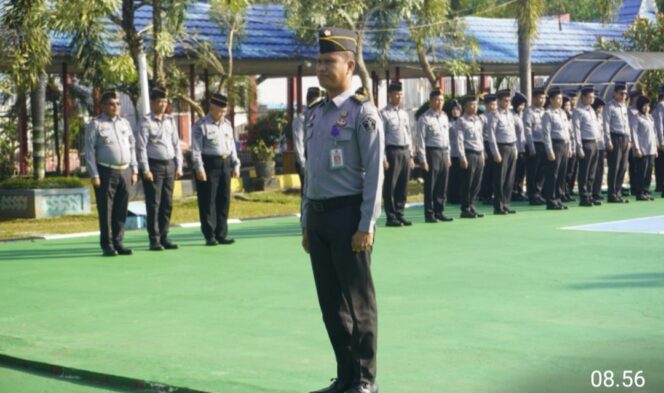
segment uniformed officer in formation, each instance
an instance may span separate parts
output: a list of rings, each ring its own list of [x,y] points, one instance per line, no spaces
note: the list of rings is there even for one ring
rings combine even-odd
[[[565,181],[561,183],[561,200],[564,202],[571,202],[575,201],[572,195],[578,174],[579,162],[577,154],[573,154],[567,161],[567,167],[565,176]],[[570,89],[566,92],[571,95],[563,94],[563,108],[571,125],[573,110],[577,107],[576,98],[577,90]],[[577,144],[575,132],[571,132],[570,139],[570,145],[575,152]]]
[[[302,113],[295,116],[293,120],[293,140],[296,157],[296,170],[298,174],[301,186],[301,190],[304,190],[304,170],[306,161],[304,143],[304,124],[307,108],[322,98],[321,95],[321,91],[319,87],[311,87],[307,89],[306,102],[307,106]]]
[[[491,205],[493,202],[493,173],[491,165],[494,161],[493,153],[489,145],[490,136],[490,125],[493,115],[497,110],[497,97],[493,94],[488,94],[484,96],[485,111],[479,116],[483,122],[483,130],[484,150],[487,161],[485,169],[482,175],[482,180],[479,197],[483,202],[485,204]]]
[[[637,98],[636,106],[638,113],[632,118],[631,129],[632,127],[634,159],[635,168],[634,173],[634,178],[629,180],[635,184],[636,200],[641,201],[655,200],[650,193],[650,188],[654,161],[657,155],[658,143],[654,120],[650,113],[650,99],[642,95]]]
[[[444,214],[449,170],[451,164],[449,134],[449,121],[447,115],[443,112],[444,97],[439,89],[435,89],[430,92],[429,99],[430,108],[417,120],[417,140],[418,156],[421,167],[425,173],[424,188],[424,214],[426,223],[435,223],[439,221],[451,221],[454,219]]]
[[[410,177],[410,170],[415,166],[412,154],[412,135],[408,115],[400,106],[403,100],[402,83],[392,81],[388,87],[388,105],[380,111],[380,115],[385,133],[385,158],[384,162],[385,176],[383,190],[383,200],[387,221],[385,225],[395,227],[412,225],[412,222],[404,217],[404,213],[407,197],[408,181]]]
[[[538,88],[533,89],[533,100],[532,105],[527,108],[523,116],[525,134],[528,154],[527,161],[527,192],[530,205],[541,205],[545,203],[542,197],[542,192],[544,181],[544,169],[547,159],[543,141],[542,118],[545,112],[544,105],[546,101],[546,94],[544,89]]]
[[[485,215],[476,211],[475,205],[481,185],[482,175],[485,160],[483,134],[484,123],[477,113],[478,103],[476,96],[468,95],[461,100],[464,108],[464,114],[454,124],[459,156],[459,163],[461,171],[461,218],[480,218]]]
[[[525,201],[526,199],[524,192],[524,185],[526,174],[527,159],[525,131],[523,120],[523,115],[528,103],[527,97],[520,92],[516,92],[511,101],[512,109],[515,121],[515,125],[517,130],[517,136],[519,136],[517,143],[518,154],[516,164],[514,185],[512,193],[512,201]]]
[[[593,200],[593,189],[599,156],[597,142],[602,136],[599,122],[594,109],[592,106],[595,100],[595,93],[593,87],[588,86],[581,89],[581,104],[574,109],[572,121],[576,142],[576,150],[579,161],[578,182],[580,200],[579,205],[588,207],[601,204],[600,200]]]
[[[208,246],[215,246],[219,244],[232,244],[235,240],[228,237],[228,228],[227,224],[230,200],[231,177],[239,177],[240,169],[240,162],[237,155],[233,129],[230,122],[225,118],[228,102],[227,97],[218,93],[211,95],[208,114],[197,121],[192,130],[192,163],[196,178],[197,196],[201,229]]]
[[[326,27],[319,32],[320,53],[317,60],[316,71],[320,85],[327,90],[327,98],[308,109],[305,127],[305,140],[307,155],[302,213],[303,247],[310,255],[319,302],[325,325],[334,351],[337,364],[337,376],[332,385],[316,393],[374,393],[379,390],[376,384],[377,318],[375,294],[370,266],[376,219],[380,214],[381,192],[383,181],[384,135],[378,110],[366,96],[354,94],[350,83],[356,64],[354,59],[357,43],[357,35],[351,31]]]
[[[147,227],[149,238],[150,250],[157,251],[165,249],[178,249],[177,245],[168,239],[169,226],[173,203],[173,190],[175,180],[182,176],[182,165],[183,161],[177,127],[172,115],[165,113],[168,103],[165,89],[161,87],[153,87],[150,93],[150,103],[151,113],[144,117],[139,131],[136,137],[136,150],[139,169],[142,174],[147,216]]]
[[[463,109],[459,101],[455,99],[452,99],[447,113],[450,121],[449,131],[450,135],[450,149],[451,165],[449,171],[449,177],[447,195],[447,199],[448,203],[456,204],[460,203],[461,181],[461,170],[459,164],[459,153],[458,149],[455,122],[461,117]]]
[[[600,98],[596,96],[596,97],[592,105],[594,111],[597,117],[598,125],[600,132],[600,137],[597,142],[598,154],[597,170],[596,171],[592,194],[593,204],[601,204],[602,200],[604,199],[602,195],[602,188],[605,171],[606,149],[605,147],[606,133],[602,119],[603,119],[603,111],[606,103]],[[597,95],[597,91],[594,92]]]
[[[627,94],[626,84],[615,83],[613,98],[604,110],[603,119],[606,138],[605,140],[608,159],[608,175],[607,179],[608,189],[608,196],[607,201],[610,203],[626,203],[629,201],[622,198],[622,187],[627,164],[628,154],[630,146],[630,126],[627,106],[625,102]]]
[[[562,185],[566,180],[565,176],[566,172],[567,159],[572,155],[572,148],[570,145],[570,139],[571,129],[569,120],[565,112],[562,108],[563,96],[559,88],[554,87],[549,90],[548,94],[550,105],[542,117],[543,142],[547,157],[544,193],[548,210],[559,210],[567,208],[561,201],[561,193]]]
[[[138,171],[135,152],[135,141],[132,129],[128,121],[120,115],[121,111],[119,95],[116,91],[107,91],[101,95],[101,105],[103,113],[88,123],[85,130],[85,155],[87,171],[90,175],[95,191],[100,230],[100,244],[104,256],[131,255],[132,250],[123,246],[124,230],[131,187],[136,183]]]
[[[513,111],[510,109],[512,92],[508,89],[499,91],[495,94],[498,100],[498,110],[489,116],[489,139],[488,143],[493,157],[492,167],[493,175],[494,214],[503,215],[517,213],[510,206],[515,174],[517,154],[517,142],[520,138],[517,134],[517,121]]]
[[[637,181],[633,182],[630,180],[638,177],[635,171],[637,166],[634,153],[636,152],[633,148],[634,138],[633,132],[632,131],[631,139],[632,143],[628,153],[628,170],[630,181],[630,195],[637,196],[637,190],[639,186]],[[635,120],[639,113],[637,106],[638,98],[642,95],[642,91],[634,86],[633,90],[629,92],[628,117],[630,126]]]
[[[659,153],[655,163],[656,181],[656,191],[661,192],[661,196],[664,197],[664,85],[659,87],[658,100],[653,111],[653,118],[655,123],[655,127],[658,139],[659,149]]]

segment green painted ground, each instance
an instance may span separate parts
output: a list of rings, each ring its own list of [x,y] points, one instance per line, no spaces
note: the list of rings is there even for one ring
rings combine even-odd
[[[424,225],[420,208],[408,211],[416,226],[403,228],[379,228],[373,263],[379,306],[379,340],[378,379],[382,393],[437,392],[471,393],[656,392],[664,391],[664,243],[659,235],[564,231],[560,227],[664,214],[664,199],[654,202],[584,208],[553,212],[521,206],[518,215]],[[308,259],[299,246],[299,230],[295,217],[233,224],[230,232],[239,242],[229,247],[206,248],[197,229],[179,229],[172,235],[183,247],[175,252],[148,253],[145,232],[129,233],[127,244],[136,250],[134,257],[100,258],[96,237],[0,244],[0,353],[21,358],[221,393],[305,392],[323,386],[333,374],[334,364],[318,308]],[[91,388],[0,369],[0,392],[76,392]],[[591,389],[592,370],[613,370],[619,383],[624,370],[643,370],[645,389]]]

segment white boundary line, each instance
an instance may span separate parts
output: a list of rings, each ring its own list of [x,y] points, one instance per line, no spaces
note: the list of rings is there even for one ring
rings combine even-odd
[[[627,233],[656,234],[654,235],[664,234],[664,231],[656,232],[629,231],[624,231],[613,229],[599,229],[587,228],[595,225],[606,225],[646,220],[660,218],[664,218],[664,215],[659,215],[657,216],[652,216],[629,219],[620,220],[580,225],[559,228],[563,230],[587,231],[602,232]]]

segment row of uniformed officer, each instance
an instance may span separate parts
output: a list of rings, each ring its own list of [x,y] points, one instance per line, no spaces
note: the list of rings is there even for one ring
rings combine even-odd
[[[567,160],[572,154],[572,148],[570,144],[571,129],[569,120],[562,106],[563,102],[563,95],[560,89],[556,88],[551,88],[548,93],[550,107],[545,112],[542,119],[543,143],[547,157],[547,161],[545,165],[545,176],[544,195],[548,209],[553,210],[558,210],[566,208],[561,199],[561,191],[566,181]]]

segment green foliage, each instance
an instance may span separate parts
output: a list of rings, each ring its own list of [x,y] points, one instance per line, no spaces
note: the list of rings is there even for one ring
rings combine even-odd
[[[82,188],[84,185],[81,179],[76,177],[49,177],[39,180],[31,178],[19,177],[14,177],[0,182],[0,189],[43,189],[66,188]]]
[[[0,122],[0,180],[8,178],[15,174],[15,156],[17,149],[17,145],[16,141],[18,140],[16,122],[12,117],[8,118],[3,118]]]
[[[260,138],[257,143],[248,146],[248,149],[251,153],[254,161],[259,162],[266,162],[274,160],[276,153],[274,147],[269,146],[265,144],[265,142]]]
[[[284,130],[288,124],[286,113],[283,111],[270,111],[265,115],[260,117],[254,125],[248,128],[247,145],[249,150],[257,161],[269,161],[273,160],[276,153],[275,149],[279,144],[282,139],[284,134]]]

